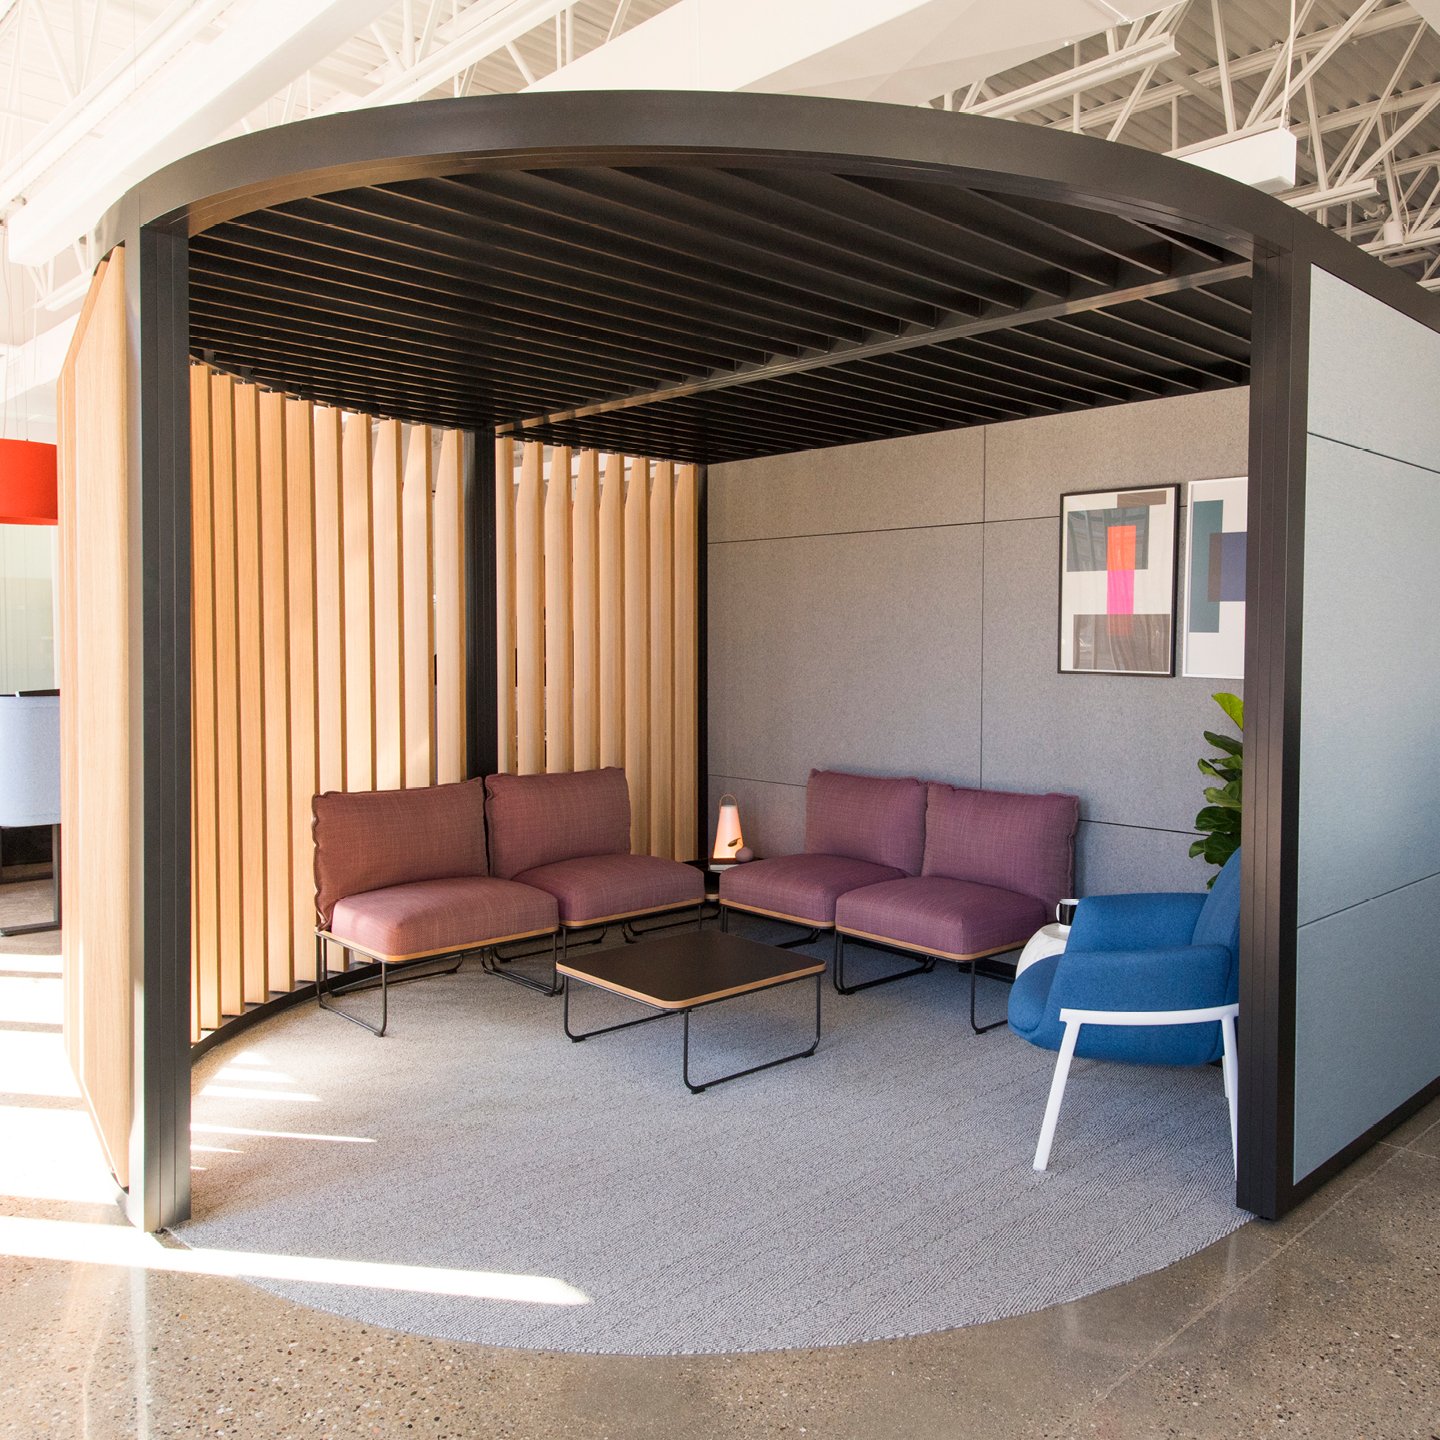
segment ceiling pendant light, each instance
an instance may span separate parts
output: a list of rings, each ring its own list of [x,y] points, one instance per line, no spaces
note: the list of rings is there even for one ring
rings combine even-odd
[[[0,438],[0,524],[56,524],[58,519],[57,496],[57,447],[51,444]]]

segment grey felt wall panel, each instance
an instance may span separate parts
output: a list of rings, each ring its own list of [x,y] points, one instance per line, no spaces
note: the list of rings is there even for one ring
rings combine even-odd
[[[839,447],[713,467],[709,472],[709,540],[720,541],[977,522],[982,520],[985,431],[975,428]]]
[[[1200,889],[1208,871],[1186,855],[1201,798],[1200,730],[1224,723],[1207,696],[1240,683],[1056,674],[1059,497],[1062,492],[1246,473],[1248,394],[1243,389],[713,467],[709,473],[710,821],[724,789],[738,795],[747,838],[762,855],[792,851],[803,839],[803,783],[812,765],[909,774],[1025,790],[1070,789],[1083,796],[1076,874],[1081,894],[1128,889]]]
[[[1300,928],[1297,955],[1295,1180],[1304,1177],[1440,1075],[1440,1027],[1435,1022],[1440,991],[1435,955],[1436,920],[1440,913],[1440,878],[1432,878]]]
[[[1309,408],[1309,432],[1433,469],[1440,468],[1440,406],[1435,403],[1440,376],[1440,335],[1321,270],[1314,270],[1312,284]]]
[[[1301,1180],[1440,1075],[1440,968],[1435,961],[1435,936],[1440,926],[1440,756],[1434,736],[1440,707],[1440,571],[1434,556],[1440,529],[1440,336],[1319,270],[1313,273],[1301,696],[1294,1179]]]
[[[986,426],[986,521],[1059,515],[1059,496],[1070,491],[1176,483],[1248,473],[1248,389],[1226,390]]]
[[[710,545],[709,552],[710,772],[802,784],[812,767],[842,767],[879,773],[918,772],[973,782],[979,772],[981,526],[970,525]]]
[[[1440,704],[1440,567],[1435,561],[1440,532],[1440,474],[1312,436],[1308,446],[1301,747],[1299,921],[1300,925],[1440,872],[1440,747],[1435,740]]]

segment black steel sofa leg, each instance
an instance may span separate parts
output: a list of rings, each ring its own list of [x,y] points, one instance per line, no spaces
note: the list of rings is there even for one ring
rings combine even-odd
[[[863,990],[932,972],[936,963],[934,957],[921,957],[905,968],[865,981],[850,985],[845,985],[844,970],[844,937],[837,927],[832,972],[832,981],[837,992],[844,995],[851,995]]]

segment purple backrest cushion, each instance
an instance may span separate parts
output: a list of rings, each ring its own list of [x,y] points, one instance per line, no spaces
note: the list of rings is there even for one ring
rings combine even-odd
[[[1065,794],[1033,794],[960,788],[933,782],[928,788],[923,873],[989,885],[1039,898],[1051,915],[1056,902],[1073,894],[1074,848],[1079,816],[1079,797]]]
[[[314,797],[312,825],[315,847],[316,908],[322,925],[328,927],[335,903],[343,898],[386,887],[426,880],[486,875],[484,784],[477,779],[430,787],[369,792],[327,792]]]
[[[524,775],[494,774],[485,779],[491,872],[500,879],[509,879],[532,868],[574,858],[630,852],[630,800],[625,772],[617,766],[583,772]]]
[[[839,772],[811,770],[806,793],[806,853],[836,855],[896,868],[912,876],[919,873],[924,849],[926,786],[917,779],[871,777]]]

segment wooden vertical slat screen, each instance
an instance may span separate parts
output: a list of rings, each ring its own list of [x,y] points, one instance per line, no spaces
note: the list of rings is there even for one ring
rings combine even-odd
[[[633,847],[638,852],[691,860],[699,852],[698,735],[698,473],[695,466],[501,440],[496,448],[496,505],[499,674],[497,726],[501,769],[524,773],[623,765],[630,781]]]
[[[463,488],[464,450],[460,433],[446,430],[441,437],[436,484],[433,529],[435,551],[436,647],[437,780],[442,783],[462,780],[466,774],[464,501]]]
[[[396,788],[462,778],[466,774],[463,534],[463,447],[460,435],[352,414],[279,396],[197,365],[192,372],[193,660],[193,953],[196,1035],[314,976],[313,796],[320,789]]]
[[[95,274],[64,364],[59,386],[59,665],[62,743],[62,871],[66,900],[63,933],[64,1037],[67,1054],[111,1169],[121,1185],[127,1185],[133,1093],[133,1018],[131,949],[130,630],[127,332],[123,249],[117,249]]]

